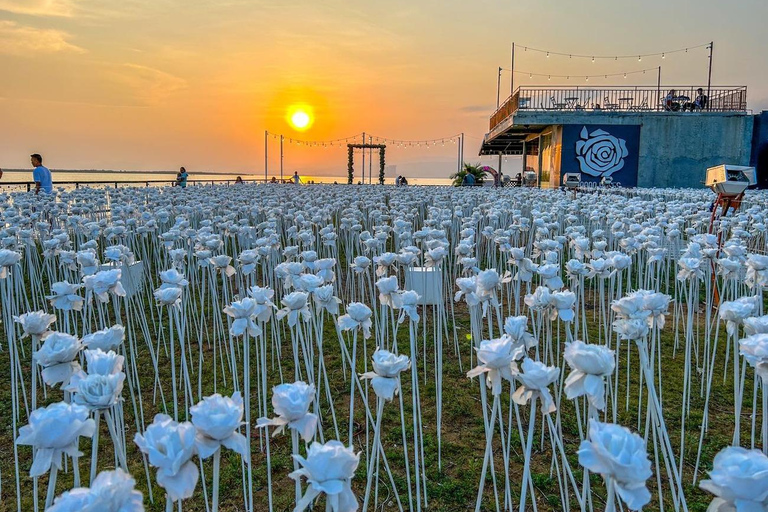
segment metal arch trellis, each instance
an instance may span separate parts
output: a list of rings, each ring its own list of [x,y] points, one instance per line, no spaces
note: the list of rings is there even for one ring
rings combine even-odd
[[[379,152],[379,179],[378,177],[379,184],[383,185],[385,176],[385,160],[386,144],[354,144],[351,143],[347,144],[348,152],[348,184],[353,184],[354,178],[354,158],[353,154],[355,149],[377,149]]]

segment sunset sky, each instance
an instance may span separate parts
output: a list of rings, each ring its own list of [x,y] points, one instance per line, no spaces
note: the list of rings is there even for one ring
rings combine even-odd
[[[467,0],[308,1],[170,0],[0,0],[0,168],[27,167],[30,152],[41,152],[52,168],[159,170],[185,165],[191,172],[212,171],[264,174],[264,129],[302,139],[334,139],[364,132],[399,139],[434,139],[466,132],[465,160],[474,161],[496,101],[496,75],[498,66],[509,67],[511,41],[518,43],[516,68],[529,72],[580,75],[629,71],[662,65],[663,84],[706,84],[707,51],[702,49],[655,59],[631,59],[605,62],[551,57],[521,50],[523,46],[586,54],[630,54],[663,51],[715,41],[714,84],[748,86],[748,107],[756,111],[768,108],[768,1],[740,0],[726,3],[718,0],[513,1]],[[456,146],[388,150],[388,162],[407,175],[446,176],[456,168]],[[343,175],[346,169],[345,148],[305,148],[286,144],[285,173],[298,169],[304,174]],[[311,107],[314,122],[308,130],[299,134],[286,122],[289,107],[300,104]],[[655,73],[627,78],[590,80],[590,84],[655,84]],[[518,74],[517,84],[542,84],[548,81]],[[270,168],[277,168],[277,144],[270,140]],[[502,98],[509,94],[509,73],[503,73]],[[570,82],[552,79],[551,84]]]

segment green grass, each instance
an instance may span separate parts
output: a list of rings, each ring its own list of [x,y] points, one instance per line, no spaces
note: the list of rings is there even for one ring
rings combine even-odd
[[[442,465],[438,464],[434,367],[429,344],[426,371],[423,360],[419,361],[429,509],[445,511],[473,510],[484,452],[484,430],[478,380],[469,380],[464,373],[470,368],[469,314],[462,304],[456,305],[456,324],[447,326],[455,331],[460,347],[462,370],[451,338],[444,340]],[[724,332],[722,332],[710,406],[710,427],[704,443],[699,479],[719,450],[731,443],[733,424],[731,377],[723,379],[722,362],[725,355]],[[679,454],[680,413],[683,378],[683,346],[673,358],[675,320],[670,314],[660,342],[664,378],[663,399],[665,418],[675,453]],[[0,510],[15,510],[8,356],[5,350],[0,356],[0,414],[4,418],[0,430],[2,485]],[[536,500],[540,511],[565,510],[559,493],[558,474],[551,471],[550,441],[541,442],[541,420],[539,416],[531,463]],[[689,511],[704,511],[712,498],[692,484],[703,400],[695,383],[687,429],[684,461],[684,479]],[[343,379],[341,356],[334,328],[327,314],[324,335],[327,365],[342,441],[347,442],[349,382]],[[293,481],[286,476],[294,468],[290,453],[290,434],[271,439],[274,511],[293,510]],[[382,439],[400,497],[407,508],[407,494],[398,400],[385,406]],[[231,380],[222,381],[220,361],[214,382],[211,320],[216,313],[207,305],[205,313],[209,327],[199,345],[198,334],[192,332],[193,389],[197,379],[198,346],[202,348],[206,364],[202,377],[203,396],[216,391],[227,395],[232,392]],[[625,407],[627,376],[625,362],[627,352],[625,344],[621,353],[618,422],[635,430],[645,421],[645,406],[638,422],[638,358],[636,349],[631,350],[630,405]],[[163,511],[163,490],[153,485],[154,503],[150,503],[141,455],[131,440],[136,432],[128,386],[124,389],[129,467],[144,495],[148,511]],[[240,458],[225,451],[221,468],[221,510],[244,510]],[[153,371],[145,339],[137,332],[138,364],[146,424],[164,407],[152,393]],[[574,406],[562,396],[561,417],[565,448],[577,482],[581,485],[582,475],[576,453],[580,441]],[[260,438],[257,432],[253,436],[254,509],[267,510],[266,458],[260,447]],[[364,452],[352,487],[362,501],[365,485],[365,435],[373,437],[372,426],[367,433],[360,400],[356,403],[355,448]],[[513,423],[509,470],[514,503],[518,500],[524,461],[520,437]],[[22,482],[22,509],[33,510],[32,480],[27,476],[32,456],[30,447],[20,447]],[[279,358],[286,381],[292,381],[293,369],[289,330],[283,325],[282,353],[268,355]],[[751,423],[752,370],[748,368],[742,426],[742,440],[749,444]],[[99,469],[111,469],[115,465],[109,433],[102,421]],[[402,378],[406,419],[405,431],[412,449],[411,394],[410,373]],[[378,497],[386,500],[383,510],[395,510],[394,498],[382,466]],[[494,446],[494,459],[500,495],[503,490],[503,462],[497,429]],[[593,502],[597,511],[603,507],[605,489],[599,476],[592,475]],[[166,400],[171,401],[169,360],[164,353],[159,362]],[[184,510],[205,511],[200,482],[193,498],[184,502]],[[90,440],[82,440],[79,447],[86,455],[80,459],[80,473],[87,483]],[[151,343],[168,338],[166,317],[161,326],[150,323]],[[326,440],[334,438],[330,412],[323,399],[323,427]],[[58,475],[57,494],[73,486],[72,471]],[[509,384],[505,382],[501,400],[506,429],[509,407]],[[39,398],[41,404],[62,400],[61,390],[50,390]],[[493,495],[489,477],[485,487],[483,510],[491,510]],[[654,498],[647,510],[658,510],[655,473],[648,483]],[[21,366],[28,384],[31,349],[25,339],[26,356]],[[401,350],[408,345],[408,328],[400,327],[397,340]],[[665,510],[672,510],[666,476],[663,477]],[[211,489],[211,460],[204,461],[207,490]],[[269,388],[280,382],[277,369],[269,371]],[[590,341],[597,342],[597,327],[590,314]],[[39,478],[40,499],[44,498],[48,477]],[[253,377],[254,423],[257,416],[255,373]],[[528,407],[520,408],[524,429],[528,423]],[[358,369],[363,368],[362,345],[358,346]],[[367,340],[368,357],[374,351],[374,341]],[[571,510],[577,510],[576,499],[570,496]],[[422,329],[418,329],[418,344],[421,351]],[[20,425],[26,424],[26,414],[22,414]],[[566,337],[560,329],[561,347]],[[150,469],[150,478],[154,482],[154,470]],[[414,456],[409,452],[411,467]],[[428,323],[428,334],[434,328]]]

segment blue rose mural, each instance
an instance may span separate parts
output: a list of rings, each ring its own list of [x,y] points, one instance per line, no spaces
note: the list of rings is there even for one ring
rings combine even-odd
[[[612,126],[580,125],[564,125],[563,130],[563,139],[561,175],[568,172],[581,172],[583,181],[599,181],[604,177],[611,177],[616,182],[628,187],[637,186],[638,156],[640,126],[616,125]]]

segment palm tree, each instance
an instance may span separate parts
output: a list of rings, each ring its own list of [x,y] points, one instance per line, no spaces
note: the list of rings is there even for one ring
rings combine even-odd
[[[461,170],[449,176],[453,181],[452,185],[457,187],[462,185],[464,177],[469,173],[475,177],[475,181],[477,185],[482,185],[484,180],[485,171],[481,168],[480,164],[471,164],[465,162]]]

